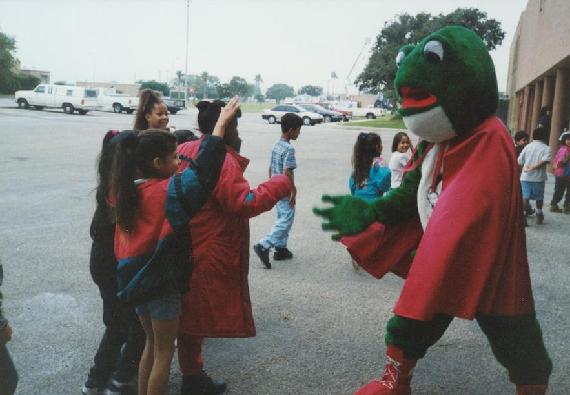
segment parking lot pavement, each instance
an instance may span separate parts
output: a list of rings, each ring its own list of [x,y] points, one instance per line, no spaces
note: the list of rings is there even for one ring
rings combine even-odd
[[[0,215],[0,256],[4,265],[5,312],[14,326],[14,339],[9,345],[21,377],[18,394],[79,394],[102,332],[101,303],[96,286],[91,281],[88,268],[89,241],[88,228],[94,206],[95,161],[105,130],[131,128],[133,115],[94,112],[86,115],[66,115],[57,111],[38,111],[0,108]],[[212,376],[225,378],[232,394],[348,394],[379,373],[384,359],[383,333],[402,284],[394,275],[378,281],[353,269],[347,253],[320,230],[320,221],[311,212],[323,193],[346,193],[352,147],[358,131],[325,125],[303,128],[295,145],[298,158],[296,177],[299,192],[296,217],[289,245],[295,256],[293,260],[275,264],[272,270],[263,270],[254,255],[250,263],[250,285],[258,335],[251,339],[213,339],[207,341],[205,351],[206,368]],[[527,227],[528,248],[538,314],[555,366],[549,394],[570,394],[570,361],[567,329],[570,325],[568,289],[570,215],[546,213],[546,225]],[[415,394],[502,394],[515,393],[505,373],[495,360],[483,335],[475,323],[456,319],[443,338],[417,366],[413,384]],[[243,154],[252,160],[245,174],[253,186],[265,179],[271,149],[280,132],[279,125],[266,125],[257,114],[244,114],[239,127],[243,141]],[[268,213],[251,220],[251,244],[270,230],[275,218],[275,213]],[[180,128],[194,128],[196,111],[186,111],[171,117],[170,123]],[[174,362],[170,394],[179,394],[180,377]],[[385,147],[389,147],[394,131],[381,131]],[[546,199],[551,198],[553,185],[551,179],[547,185]]]

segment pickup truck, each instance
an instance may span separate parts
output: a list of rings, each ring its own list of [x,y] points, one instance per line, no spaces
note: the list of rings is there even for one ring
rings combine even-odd
[[[85,115],[88,111],[97,110],[101,108],[97,101],[97,93],[95,89],[83,87],[62,85],[40,84],[33,90],[21,90],[15,92],[15,100],[19,108],[23,108],[27,109],[31,106],[39,110],[46,108],[62,108],[63,112],[68,114],[72,114],[76,111],[81,115]]]
[[[117,94],[115,88],[94,88],[97,92],[97,101],[102,111],[112,111],[116,113],[126,112],[128,114],[132,114],[137,108],[139,103],[139,99],[138,97],[122,94]]]
[[[382,108],[370,107],[366,107],[362,108],[355,106],[339,105],[333,107],[333,110],[338,111],[347,111],[351,112],[353,117],[364,117],[368,119],[374,119],[378,117],[385,116],[386,110]]]

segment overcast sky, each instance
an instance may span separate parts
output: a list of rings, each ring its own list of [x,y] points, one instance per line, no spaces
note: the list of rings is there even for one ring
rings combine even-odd
[[[476,7],[488,13],[488,17],[498,19],[507,33],[503,45],[492,53],[496,66],[500,91],[506,88],[509,48],[521,13],[526,6],[527,0],[466,0],[462,1],[434,0],[429,2],[421,0],[190,0],[188,73],[194,74],[206,71],[226,81],[236,74],[252,82],[256,74],[262,74],[265,89],[273,83],[286,83],[298,87],[307,84],[318,84],[327,89],[331,72],[336,72],[339,78],[335,84],[335,93],[344,92],[345,80],[354,80],[366,64],[371,45],[367,46],[353,72],[348,74],[367,38],[375,39],[385,22],[402,13],[416,14],[423,11],[435,14],[452,12],[456,7]],[[17,38],[17,56],[24,67],[51,71],[52,81],[63,80],[70,82],[90,80],[130,83],[140,79],[166,80],[174,77],[176,70],[185,70],[186,18],[186,0],[0,0],[0,31]]]

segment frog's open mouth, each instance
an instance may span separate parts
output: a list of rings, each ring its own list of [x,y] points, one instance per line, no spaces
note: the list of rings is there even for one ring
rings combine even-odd
[[[402,110],[420,110],[430,108],[434,106],[437,102],[437,97],[431,94],[426,90],[422,88],[414,88],[405,86],[400,88],[400,95],[402,99]]]

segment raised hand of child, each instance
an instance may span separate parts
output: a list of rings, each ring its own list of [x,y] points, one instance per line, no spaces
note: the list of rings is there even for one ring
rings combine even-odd
[[[313,208],[313,213],[324,218],[329,222],[322,222],[322,229],[326,231],[332,231],[336,232],[331,237],[333,241],[338,241],[344,236],[356,234],[362,231],[375,221],[375,213],[373,207],[363,200],[349,195],[335,196],[323,195],[321,201],[331,203],[333,206],[329,208]]]
[[[4,344],[10,341],[12,337],[12,333],[13,333],[11,326],[8,324],[1,329],[3,330],[0,330],[0,344]]]
[[[234,117],[236,113],[240,106],[240,101],[239,96],[234,96],[221,110],[220,115],[215,126],[212,134],[219,137],[223,138],[225,134],[225,129],[229,123]]]

